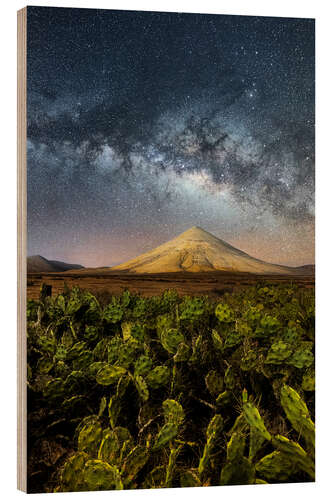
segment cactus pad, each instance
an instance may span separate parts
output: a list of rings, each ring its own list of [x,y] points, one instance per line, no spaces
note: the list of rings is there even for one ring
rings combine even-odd
[[[109,465],[109,464],[100,460],[90,460],[86,462],[83,472],[84,479],[87,485],[89,490],[95,491],[104,490],[123,490],[123,485],[120,474],[117,467]]]
[[[96,380],[98,384],[106,386],[117,382],[121,376],[125,374],[127,372],[126,371],[123,367],[117,366],[108,365],[101,368],[96,375]]]

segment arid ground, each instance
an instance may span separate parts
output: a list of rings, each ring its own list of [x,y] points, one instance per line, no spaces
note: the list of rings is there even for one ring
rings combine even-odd
[[[313,287],[315,282],[314,275],[257,275],[246,273],[212,272],[204,273],[185,273],[135,274],[107,272],[87,270],[79,273],[72,272],[54,273],[29,273],[27,281],[27,299],[38,299],[41,283],[52,285],[52,295],[63,292],[65,282],[69,288],[77,286],[95,293],[101,293],[106,292],[116,294],[120,293],[127,289],[145,296],[152,296],[157,295],[167,289],[174,289],[181,295],[207,295],[217,297],[228,291],[232,291],[238,287],[245,287],[260,282],[273,284],[293,282],[305,287]]]

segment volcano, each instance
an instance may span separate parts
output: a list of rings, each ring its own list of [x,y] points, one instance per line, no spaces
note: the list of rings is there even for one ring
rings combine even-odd
[[[113,271],[122,271],[132,273],[158,273],[181,272],[206,272],[215,271],[244,272],[258,274],[291,274],[298,273],[297,269],[268,263],[252,257],[244,252],[234,247],[199,227],[194,226],[178,236],[148,252],[143,254],[124,263],[111,268]]]

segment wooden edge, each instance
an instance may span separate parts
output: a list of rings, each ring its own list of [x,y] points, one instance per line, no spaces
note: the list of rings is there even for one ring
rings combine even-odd
[[[27,493],[27,368],[26,327],[26,291],[27,285],[26,268],[27,202],[27,181],[26,148],[27,126],[26,86],[27,68],[27,7],[17,11],[17,488]]]

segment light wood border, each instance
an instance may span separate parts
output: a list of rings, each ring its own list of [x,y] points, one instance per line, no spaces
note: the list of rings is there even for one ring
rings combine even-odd
[[[27,278],[26,263],[27,207],[27,179],[26,156],[27,118],[26,92],[27,88],[26,82],[27,55],[27,7],[17,11],[17,488],[27,493],[27,364],[26,333],[26,300]]]

